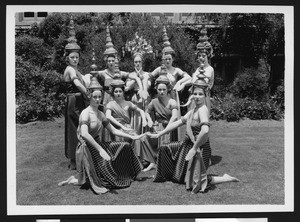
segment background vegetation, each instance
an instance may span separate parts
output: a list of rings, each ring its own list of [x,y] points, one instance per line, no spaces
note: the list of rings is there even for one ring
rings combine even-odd
[[[284,87],[283,74],[279,77],[274,75],[274,55],[284,55],[284,19],[282,14],[204,14],[194,17],[196,25],[168,23],[164,17],[156,21],[151,16],[134,13],[104,13],[100,14],[90,13],[71,13],[74,18],[76,37],[82,49],[79,66],[82,74],[90,72],[92,47],[96,51],[96,64],[99,70],[105,68],[103,57],[105,47],[106,25],[110,25],[110,30],[113,43],[120,55],[120,70],[133,71],[133,62],[131,56],[124,48],[127,41],[133,39],[135,32],[151,42],[154,50],[153,54],[146,57],[144,63],[144,70],[152,72],[161,63],[162,37],[162,26],[166,25],[171,44],[176,52],[174,65],[192,74],[197,67],[194,54],[201,27],[197,26],[197,22],[202,23],[204,17],[207,25],[209,39],[214,49],[214,56],[211,62],[215,69],[216,81],[212,92],[213,98],[212,118],[217,120],[238,121],[242,118],[259,119],[282,119],[284,112]],[[63,55],[69,32],[70,13],[52,13],[38,25],[33,23],[32,28],[24,32],[16,31],[16,88],[17,122],[22,123],[37,120],[45,120],[62,115],[64,107],[64,99],[65,87],[61,77],[66,65]],[[222,74],[220,70],[230,64],[229,60],[223,60],[231,55],[239,55],[240,61],[239,66],[235,65]]]

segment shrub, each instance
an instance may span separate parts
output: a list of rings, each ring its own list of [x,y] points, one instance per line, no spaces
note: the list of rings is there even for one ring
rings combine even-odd
[[[249,101],[246,103],[245,104],[243,108],[243,116],[253,120],[270,119],[280,120],[283,116],[283,114],[278,106],[271,100],[261,101],[251,100],[253,101]]]
[[[27,61],[38,66],[42,66],[46,63],[47,59],[47,57],[51,52],[44,43],[43,40],[37,37],[33,37],[28,35],[21,35],[23,36],[16,37],[15,46],[15,50],[16,56],[21,56],[23,60]]]
[[[225,82],[223,78],[218,75],[215,75],[214,80],[214,84],[212,88],[211,93],[212,97],[224,98],[227,93],[229,93],[229,88],[227,84]]]
[[[66,13],[51,13],[40,23],[39,28],[38,36],[43,39],[45,43],[51,46],[55,43],[56,40],[60,35],[63,30],[66,29],[64,21],[68,18],[71,17]]]
[[[61,115],[64,108],[64,84],[62,80],[62,76],[54,71],[44,71],[26,61],[22,61],[21,57],[17,57],[16,64],[16,103],[17,107],[16,114],[16,120],[20,123],[24,123],[29,121],[40,120],[45,120],[53,118]]]
[[[271,98],[274,103],[279,106],[279,107],[283,112],[285,108],[285,100],[284,96],[285,98],[284,87],[284,81],[282,80],[280,84],[277,87],[274,93]]]
[[[236,121],[238,122],[240,119],[247,118],[254,120],[258,120],[269,119],[279,120],[283,118],[283,112],[278,104],[274,103],[271,99],[262,101],[253,100],[249,98],[237,98],[231,95],[227,95],[221,102],[217,101],[212,104],[211,113],[211,119],[218,120],[222,119],[229,122]]]
[[[234,96],[241,98],[249,98],[257,100],[261,100],[265,98],[268,94],[269,90],[268,85],[268,73],[261,67],[257,69],[255,68],[246,68],[240,73],[238,73],[230,89]]]

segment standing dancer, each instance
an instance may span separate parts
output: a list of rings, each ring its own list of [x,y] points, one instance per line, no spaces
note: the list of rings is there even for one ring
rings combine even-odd
[[[78,70],[79,57],[80,47],[77,43],[77,40],[75,36],[74,26],[74,22],[71,16],[70,25],[70,29],[69,34],[68,43],[65,47],[65,53],[64,55],[68,64],[64,72],[64,80],[67,84],[66,106],[65,111],[65,156],[70,160],[69,167],[72,171],[76,169],[75,156],[76,147],[78,142],[77,133],[76,133],[79,121],[79,116],[82,110],[87,107],[88,103],[86,85],[82,74]]]
[[[214,84],[214,71],[213,67],[209,64],[208,60],[212,57],[213,51],[213,49],[211,45],[208,41],[207,32],[205,28],[205,26],[201,31],[199,39],[199,44],[198,42],[197,47],[196,56],[199,63],[199,66],[194,73],[193,72],[192,78],[189,83],[192,83],[196,81],[199,77],[204,79],[207,84],[208,84],[206,102],[209,111],[209,113],[211,109],[211,105],[210,96],[211,96],[210,92]]]
[[[104,108],[105,107],[107,103],[113,100],[110,95],[109,90],[110,83],[112,82],[115,77],[116,71],[115,72],[116,63],[117,65],[119,61],[118,58],[118,53],[116,49],[114,48],[110,35],[109,28],[107,25],[106,32],[106,49],[104,52],[104,58],[106,62],[107,68],[101,71],[98,71],[97,77],[99,82],[101,83],[102,81],[104,88],[105,92],[102,103]],[[128,78],[134,80],[142,89],[142,83],[141,81],[136,75],[130,74],[127,72],[117,70],[120,71],[117,73],[118,77],[116,78],[120,78],[125,80]]]
[[[176,101],[180,106],[180,100],[178,92],[182,90],[186,85],[186,84],[190,83],[191,77],[190,75],[183,71],[179,68],[173,67],[173,60],[175,52],[171,46],[169,39],[166,32],[166,28],[164,26],[163,28],[163,39],[164,43],[162,53],[162,58],[163,62],[165,65],[167,73],[167,77],[168,77],[173,89],[171,92],[171,97],[176,100]],[[159,67],[149,74],[149,78],[156,78],[159,74],[161,71],[161,67]],[[182,140],[183,138],[183,129],[179,127],[178,132],[178,140]],[[181,111],[179,106],[177,116],[178,116],[179,119],[181,116]],[[149,79],[145,78],[144,79],[144,83],[142,84],[146,85]]]

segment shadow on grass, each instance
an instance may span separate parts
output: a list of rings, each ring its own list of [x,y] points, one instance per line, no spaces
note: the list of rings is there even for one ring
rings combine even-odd
[[[141,176],[137,177],[136,176],[135,181],[142,182],[147,180],[148,179],[154,178],[151,176],[146,176],[140,177]]]
[[[221,162],[222,158],[221,156],[216,156],[218,155],[213,156],[212,154],[211,159],[211,165],[210,166],[216,165],[217,164]]]

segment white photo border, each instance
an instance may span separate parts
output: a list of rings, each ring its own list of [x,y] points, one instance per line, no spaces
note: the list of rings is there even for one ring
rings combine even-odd
[[[120,6],[116,5],[67,5],[63,6],[59,5],[6,5],[6,76],[7,98],[7,185],[7,215],[54,215],[77,214],[158,214],[181,213],[205,213],[228,212],[273,212],[294,211],[294,102],[294,6],[257,6],[249,5],[245,6],[233,5],[124,5]],[[285,174],[285,204],[281,205],[201,205],[201,209],[198,205],[175,205],[171,206],[159,205],[159,207],[154,205],[138,206],[100,206],[87,206],[83,205],[69,206],[37,206],[33,205],[27,206],[16,205],[16,142],[15,87],[15,13],[28,10],[32,11],[63,12],[189,12],[222,13],[284,13],[285,33],[285,108],[284,142],[285,148],[284,158],[285,168],[284,172]]]

